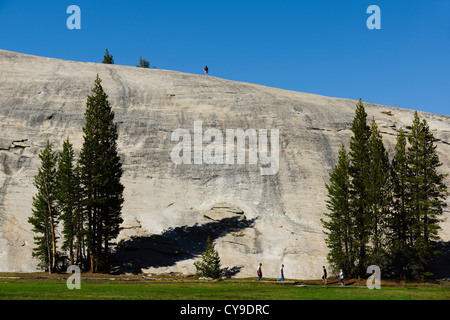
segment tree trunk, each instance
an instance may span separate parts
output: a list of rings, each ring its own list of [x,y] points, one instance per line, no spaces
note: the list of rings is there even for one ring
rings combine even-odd
[[[55,232],[53,216],[51,207],[50,198],[48,191],[47,181],[45,181],[45,185],[47,198],[47,202],[49,213],[50,224],[51,230],[52,250],[53,251],[52,256],[51,268],[50,265],[50,260],[49,263],[49,269],[52,269],[53,272],[56,268],[56,245]]]
[[[75,260],[77,264],[79,263],[80,253],[80,241],[78,237],[77,236],[76,247],[76,255]]]
[[[90,272],[93,273],[95,272],[95,262],[94,255],[92,250],[90,250]]]
[[[52,249],[53,253],[52,258],[52,270],[55,270],[56,268],[56,243],[55,234],[54,223],[53,218],[51,212],[50,215],[50,221],[51,229],[52,245]],[[49,205],[49,211],[50,209],[50,203]]]
[[[74,258],[73,247],[71,244],[70,253],[70,257],[71,265],[74,265]]]
[[[105,264],[104,269],[105,267],[105,271],[109,271],[109,253],[108,240],[106,236],[105,241],[105,256],[104,260]]]
[[[45,238],[47,250],[48,260],[48,271],[50,275],[52,272],[50,264],[51,262],[51,256],[52,256],[50,247],[51,248],[49,239],[49,235],[47,222],[46,221],[45,232]]]

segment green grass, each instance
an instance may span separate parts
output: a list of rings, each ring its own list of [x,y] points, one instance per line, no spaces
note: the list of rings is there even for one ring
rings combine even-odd
[[[247,280],[233,281],[229,280],[214,282],[210,282],[190,280],[175,281],[171,280],[159,280],[153,281],[133,279],[129,281],[100,279],[82,279],[81,290],[69,290],[66,285],[66,280],[60,275],[60,279],[52,278],[22,278],[16,279],[0,278],[0,299],[5,300],[450,300],[450,287],[448,283],[416,285],[385,285],[379,290],[353,286],[340,287],[333,284],[326,287],[319,285],[298,286],[273,282],[258,283],[253,280]]]

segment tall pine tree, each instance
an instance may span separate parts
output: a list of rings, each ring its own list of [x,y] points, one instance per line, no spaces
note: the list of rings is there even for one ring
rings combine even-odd
[[[407,179],[407,183],[409,194],[409,199],[407,207],[411,214],[411,220],[412,228],[411,241],[415,257],[414,274],[419,275],[426,276],[429,270],[429,263],[431,259],[437,256],[438,252],[435,245],[435,241],[439,240],[438,232],[440,228],[439,223],[445,204],[445,200],[447,189],[444,183],[445,175],[438,172],[438,168],[442,165],[436,151],[435,139],[425,119],[421,122],[417,110],[415,113],[410,136],[408,138],[410,145],[407,154],[407,158],[410,174]]]
[[[351,182],[350,181],[349,170],[350,162],[344,145],[342,145],[339,154],[338,162],[334,169],[330,174],[330,182],[326,186],[328,193],[328,198],[325,203],[328,211],[325,215],[328,219],[327,220],[321,219],[322,224],[325,229],[326,241],[329,251],[327,258],[332,267],[332,269],[336,271],[340,269],[346,270],[346,273],[355,273],[355,259],[353,243],[353,223],[349,203]]]
[[[57,249],[57,241],[56,230],[58,223],[57,195],[58,190],[57,179],[57,171],[56,167],[57,163],[57,155],[52,150],[52,146],[48,140],[46,146],[39,156],[41,162],[41,166],[38,171],[38,173],[35,177],[34,184],[37,189],[37,193],[33,198],[33,206],[32,215],[27,221],[34,226],[32,230],[36,233],[34,238],[36,247],[33,250],[32,256],[40,260],[39,266],[50,273],[57,271],[58,256]]]
[[[79,160],[83,193],[83,198],[87,223],[86,238],[90,263],[90,271],[95,272],[109,269],[109,242],[118,235],[122,221],[121,212],[123,201],[123,192],[124,188],[121,182],[122,168],[117,149],[117,141],[118,137],[117,126],[114,120],[114,113],[111,108],[106,94],[101,84],[101,80],[97,74],[92,96],[88,96],[86,112],[85,111],[86,122],[83,128],[84,136],[84,141]]]
[[[63,151],[59,154],[58,163],[57,179],[58,183],[58,201],[59,209],[61,213],[60,218],[63,223],[64,242],[61,249],[69,251],[70,264],[74,266],[75,262],[74,254],[75,244],[78,232],[78,214],[77,205],[79,201],[78,196],[78,192],[79,184],[74,171],[74,154],[73,147],[68,137],[68,139],[63,142]]]
[[[401,127],[397,135],[397,142],[395,148],[395,153],[392,161],[391,172],[393,194],[392,207],[388,220],[387,229],[388,248],[393,275],[403,278],[412,276],[410,270],[411,258],[413,257],[412,248],[412,225],[411,212],[408,207],[409,199],[409,193],[407,183],[410,172],[407,160],[407,137]]]
[[[386,228],[387,218],[391,209],[392,193],[392,187],[390,171],[390,163],[388,153],[385,148],[382,137],[375,120],[372,120],[370,127],[370,137],[368,142],[369,152],[368,158],[370,159],[368,181],[368,193],[369,213],[368,217],[371,240],[370,259],[369,263],[384,267],[386,260]]]
[[[370,197],[369,189],[370,159],[369,140],[371,135],[370,128],[367,123],[367,114],[364,108],[362,101],[360,100],[357,105],[354,119],[352,125],[353,136],[351,137],[349,154],[351,159],[349,171],[351,178],[350,206],[354,223],[353,230],[355,234],[354,243],[356,252],[357,266],[357,275],[365,275],[369,261],[369,242],[371,234]]]

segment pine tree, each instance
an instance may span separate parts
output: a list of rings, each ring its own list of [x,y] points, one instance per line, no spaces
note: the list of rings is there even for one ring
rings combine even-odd
[[[118,137],[117,126],[114,122],[114,113],[109,105],[108,98],[101,85],[101,79],[97,76],[92,96],[88,96],[87,103],[87,108],[85,113],[86,123],[83,128],[84,136],[84,141],[79,160],[81,176],[81,183],[83,187],[83,198],[85,213],[87,220],[87,228],[85,232],[91,271],[95,272],[109,269],[109,242],[119,234],[122,221],[121,212],[123,201],[123,192],[124,188],[120,181],[122,174],[122,167],[117,149],[117,141]]]
[[[407,180],[407,184],[409,192],[409,199],[406,210],[410,210],[412,219],[412,229],[411,240],[416,262],[414,268],[415,275],[421,277],[428,275],[428,266],[431,259],[437,256],[438,252],[434,242],[440,239],[438,235],[440,218],[446,205],[445,200],[447,189],[444,183],[445,175],[438,172],[438,168],[442,165],[436,152],[435,139],[425,119],[421,122],[417,112],[415,113],[410,136],[408,138],[410,145],[407,154],[407,160],[410,172]]]
[[[393,189],[393,196],[391,213],[388,220],[388,248],[393,271],[394,275],[400,276],[402,279],[410,276],[409,266],[413,255],[411,250],[412,246],[412,235],[411,231],[412,221],[408,207],[409,197],[407,182],[410,172],[408,165],[406,149],[407,144],[406,135],[401,127],[397,135],[397,142],[395,148],[395,153],[392,162],[391,173]]]
[[[325,220],[321,219],[322,225],[328,231],[324,231],[327,237],[326,242],[329,249],[330,250],[327,257],[330,264],[335,271],[342,269],[350,274],[354,273],[355,261],[353,242],[354,233],[352,233],[353,225],[350,209],[350,189],[351,185],[350,181],[349,170],[350,162],[346,151],[344,145],[342,145],[339,154],[338,162],[334,169],[330,174],[330,182],[326,186],[328,193],[327,208],[329,212],[324,215],[329,219]]]
[[[150,62],[144,59],[143,60],[141,56],[140,59],[138,66],[137,64],[137,67],[146,68],[150,68]]]
[[[386,242],[386,228],[387,218],[390,212],[392,200],[392,187],[390,171],[390,163],[387,151],[384,146],[382,137],[375,120],[372,120],[370,127],[370,137],[368,142],[369,156],[370,161],[369,168],[369,175],[367,176],[368,184],[368,206],[369,212],[368,219],[371,236],[371,242],[370,259],[369,263],[383,267],[386,261],[386,252],[385,248]]]
[[[79,231],[77,206],[78,200],[78,189],[79,187],[74,170],[74,154],[73,147],[68,138],[63,144],[63,151],[59,154],[58,163],[57,179],[58,183],[58,205],[61,213],[60,218],[63,222],[63,227],[64,241],[62,247],[63,250],[69,250],[70,265],[74,265],[75,261],[74,256],[74,245]]]
[[[355,116],[352,125],[353,136],[351,137],[349,154],[351,159],[349,170],[351,178],[350,207],[354,223],[353,230],[355,234],[354,243],[358,267],[356,272],[360,275],[365,275],[368,264],[369,256],[369,242],[371,234],[370,199],[369,187],[370,163],[370,159],[369,140],[371,135],[370,128],[367,124],[367,116],[361,99],[356,107]]]
[[[55,272],[57,268],[58,261],[56,228],[58,224],[58,212],[56,203],[58,190],[56,172],[57,156],[52,150],[52,145],[47,141],[46,147],[39,155],[41,162],[41,166],[38,171],[38,173],[35,177],[34,184],[37,189],[37,193],[33,198],[33,206],[32,215],[27,221],[34,226],[32,231],[36,233],[34,238],[36,247],[33,250],[32,255],[40,260],[39,266],[50,273]]]
[[[109,52],[107,48],[106,50],[103,61],[102,63],[105,64],[114,64],[113,56],[109,54]]]
[[[221,274],[221,269],[220,258],[218,252],[216,251],[214,243],[211,240],[209,236],[208,236],[205,247],[205,251],[202,255],[202,260],[194,262],[194,266],[196,267],[197,275],[200,276],[216,279],[220,278]]]

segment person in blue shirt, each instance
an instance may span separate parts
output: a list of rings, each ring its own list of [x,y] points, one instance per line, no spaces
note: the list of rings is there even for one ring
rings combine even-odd
[[[284,264],[282,264],[281,267],[280,271],[281,275],[281,277],[277,280],[280,281],[284,281]]]
[[[323,283],[325,286],[327,283],[327,271],[325,267],[326,266],[321,267],[323,268],[323,273],[322,277]]]

